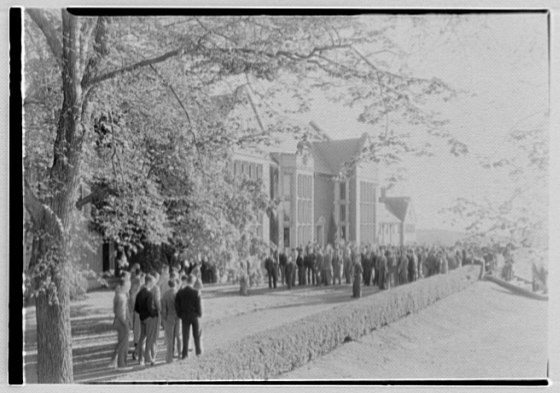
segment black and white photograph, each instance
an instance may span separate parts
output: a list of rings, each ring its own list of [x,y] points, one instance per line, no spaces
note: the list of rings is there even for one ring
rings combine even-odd
[[[470,381],[520,381],[545,385],[550,377],[551,346],[549,258],[552,198],[550,168],[551,146],[551,13],[546,9],[487,9],[279,8],[177,8],[45,8],[21,8],[21,80],[23,225],[22,310],[23,384],[128,384],[221,382],[274,383],[381,381],[395,385],[409,381],[445,381],[458,385]]]

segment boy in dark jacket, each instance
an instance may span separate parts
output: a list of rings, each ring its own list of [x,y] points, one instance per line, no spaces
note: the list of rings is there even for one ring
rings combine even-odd
[[[158,330],[158,313],[155,302],[154,296],[151,290],[155,284],[155,280],[153,276],[147,275],[145,279],[145,285],[141,288],[136,297],[134,310],[139,314],[140,320],[140,336],[137,347],[139,364],[144,366],[144,356],[146,361],[152,365],[155,363],[155,358],[153,358],[155,342],[151,340],[147,340],[147,338],[154,337],[153,330]],[[144,350],[144,342],[146,339],[146,346]]]

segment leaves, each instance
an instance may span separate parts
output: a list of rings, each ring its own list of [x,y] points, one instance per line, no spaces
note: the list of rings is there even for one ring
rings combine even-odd
[[[197,16],[77,18],[81,33],[78,46],[82,51],[83,85],[89,116],[82,116],[83,144],[78,150],[64,153],[81,155],[80,182],[93,190],[107,188],[114,191],[94,201],[91,211],[93,227],[106,238],[135,250],[145,242],[157,244],[168,241],[179,248],[189,247],[189,252],[205,248],[221,259],[234,248],[242,254],[247,251],[252,227],[257,217],[272,208],[260,184],[244,179],[233,179],[230,173],[232,154],[236,149],[273,144],[276,138],[292,135],[297,138],[310,137],[313,132],[291,120],[289,115],[309,110],[313,95],[322,90],[330,100],[364,108],[358,118],[365,123],[385,125],[385,130],[372,138],[359,159],[398,165],[405,154],[430,154],[430,143],[414,146],[410,132],[394,132],[402,124],[425,127],[435,137],[448,140],[452,154],[465,154],[468,148],[445,131],[445,121],[429,108],[432,100],[448,100],[454,97],[455,91],[441,80],[420,78],[392,70],[388,56],[400,58],[405,55],[389,37],[391,18],[382,17],[241,15],[218,17]],[[56,62],[45,48],[38,27],[31,24],[25,42],[26,50],[33,51],[26,65],[32,110],[26,112],[26,175],[41,198],[46,199],[52,192],[48,179],[55,149],[59,148],[55,136],[61,104],[61,82]],[[401,170],[391,180],[396,182],[404,176]],[[51,24],[57,26],[61,23],[53,14]]]

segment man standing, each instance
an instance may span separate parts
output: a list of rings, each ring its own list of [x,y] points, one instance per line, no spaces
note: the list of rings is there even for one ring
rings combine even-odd
[[[366,244],[363,249],[363,251],[361,255],[361,263],[363,271],[363,278],[364,284],[365,286],[369,286],[371,285],[372,277],[372,266],[370,262],[370,250],[369,248]]]
[[[147,335],[146,346],[151,351],[151,357],[155,363],[157,355],[157,340],[159,339],[160,331],[160,326],[163,327],[161,316],[161,305],[162,293],[160,287],[157,283],[159,283],[160,275],[156,270],[154,278],[154,284],[151,289],[151,291],[154,297],[154,302],[157,312],[157,322],[154,330],[150,329]]]
[[[293,265],[292,270],[291,276],[289,276],[291,280],[292,287],[295,287],[296,283],[296,276],[298,275],[297,264],[297,258],[298,254],[296,249],[292,249],[291,261]]]
[[[355,257],[354,260],[354,267],[353,271],[354,275],[353,286],[353,297],[357,298],[361,297],[361,284],[363,277],[362,278],[363,269],[360,261],[357,256],[356,259]],[[357,251],[356,250],[356,255],[357,255]]]
[[[127,355],[129,340],[129,326],[128,297],[128,292],[130,288],[130,280],[124,277],[121,277],[115,290],[115,294],[113,304],[114,318],[113,327],[117,330],[118,336],[118,341],[112,356],[111,362],[109,366],[111,368],[122,368],[127,366]]]
[[[316,250],[315,254],[316,256],[315,260],[314,271],[316,279],[315,283],[319,286],[323,283],[324,276],[322,271],[324,264],[324,260],[323,251],[321,246],[316,246]]]
[[[295,252],[293,249],[293,252],[288,259],[288,261],[284,270],[286,277],[286,284],[289,290],[290,289],[291,289],[294,284],[295,278],[295,274],[296,266],[294,258],[295,258]]]
[[[398,258],[398,285],[402,285],[407,283],[408,281],[408,259],[403,248],[401,248],[398,252],[399,257]]]
[[[175,298],[178,291],[178,285],[174,278],[170,278],[168,282],[169,289],[164,294],[162,298],[162,315],[161,313],[164,328],[166,345],[167,350],[166,355],[166,362],[169,363],[173,362],[174,348],[177,348],[180,356],[181,346],[181,333],[180,331],[181,321],[177,315],[175,308]]]
[[[139,314],[140,320],[140,337],[138,343],[138,359],[142,367],[145,364],[144,359],[144,355],[147,362],[152,365],[155,363],[154,352],[155,341],[152,341],[158,328],[158,314],[153,293],[151,291],[155,284],[155,280],[153,276],[147,275],[145,279],[145,284],[137,294],[135,304],[135,311]],[[146,346],[144,351],[144,343],[146,340]]]
[[[297,250],[297,256],[296,261],[298,276],[298,284],[301,286],[306,284],[306,275],[303,256],[302,255],[302,246],[299,246]]]
[[[161,267],[161,273],[159,278],[158,285],[159,286],[161,295],[165,294],[169,289],[169,287],[168,282],[170,278],[169,265],[165,264]]]
[[[179,290],[175,298],[175,310],[182,323],[182,337],[183,341],[182,360],[188,356],[188,344],[191,325],[192,326],[196,355],[199,356],[202,352],[201,348],[199,324],[198,320],[202,315],[200,292],[192,288],[195,278],[191,275],[182,277],[182,280],[185,285],[181,290]]]
[[[388,249],[386,252],[387,266],[387,272],[386,289],[390,289],[395,286],[396,259],[391,250],[392,249]]]
[[[282,284],[287,285],[288,283],[286,279],[286,269],[288,262],[288,257],[285,250],[280,253],[279,258],[280,273],[281,273]]]
[[[341,285],[341,278],[342,274],[341,270],[342,260],[342,251],[337,245],[334,252],[332,264],[333,268],[333,285],[335,285],[336,281],[338,281],[338,285]]]
[[[380,247],[376,261],[377,267],[376,267],[378,275],[378,279],[377,281],[379,289],[387,289],[387,283],[388,269],[387,260],[384,247]]]
[[[313,253],[313,249],[311,243],[308,243],[307,247],[306,248],[306,255],[304,259],[304,264],[306,272],[306,280],[307,284],[314,285],[315,285],[315,276],[314,271],[315,257]]]
[[[134,347],[134,351],[132,357],[134,361],[138,352],[138,344],[140,335],[141,327],[141,323],[138,312],[135,311],[135,307],[136,297],[138,293],[141,289],[144,284],[145,280],[145,276],[141,271],[139,264],[134,264],[131,277],[131,285],[129,293],[129,306],[132,322],[133,339]]]
[[[351,251],[349,246],[347,244],[344,250],[343,263],[344,274],[346,281],[347,285],[351,283],[353,278],[352,259]]]
[[[265,259],[265,268],[267,272],[269,288],[271,289],[277,287],[277,270],[274,263],[272,255],[273,255],[272,251],[269,256]]]

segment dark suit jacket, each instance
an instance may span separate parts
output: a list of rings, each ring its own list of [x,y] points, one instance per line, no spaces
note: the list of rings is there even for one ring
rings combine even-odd
[[[184,318],[201,317],[202,315],[200,292],[190,287],[185,287],[177,292],[175,299],[175,306],[176,312],[179,318],[184,319]]]
[[[138,293],[136,297],[134,311],[138,313],[140,318],[142,321],[150,317],[158,317],[158,311],[156,307],[153,293],[146,288],[147,287],[142,287]]]
[[[281,253],[279,256],[279,263],[281,267],[285,267],[287,265],[288,261],[287,255],[285,253]]]

